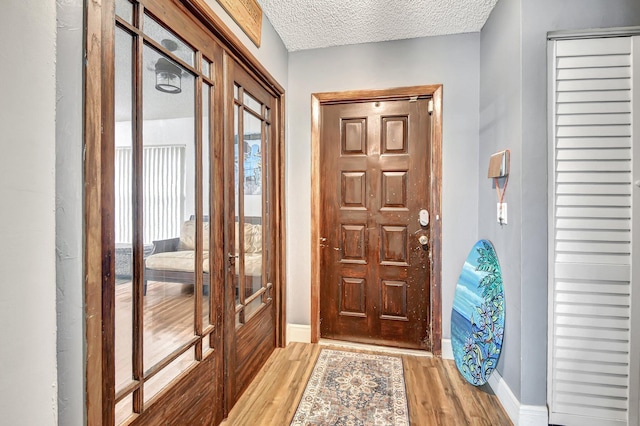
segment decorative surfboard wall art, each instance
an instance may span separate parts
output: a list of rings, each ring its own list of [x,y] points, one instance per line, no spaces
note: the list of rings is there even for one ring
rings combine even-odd
[[[502,273],[494,247],[488,240],[480,240],[474,245],[465,262],[456,287],[451,319],[451,337],[455,363],[462,376],[470,383],[476,386],[484,385],[497,365],[503,342],[505,313]]]

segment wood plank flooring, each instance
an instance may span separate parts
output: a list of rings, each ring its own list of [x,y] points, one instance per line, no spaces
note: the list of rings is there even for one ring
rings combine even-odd
[[[495,395],[491,394],[488,388],[477,388],[465,382],[457,371],[453,361],[435,358],[406,355],[400,355],[403,360],[411,424],[417,426],[446,425],[472,425],[485,426],[513,425]],[[254,381],[238,401],[222,425],[227,426],[287,426],[291,421],[321,348],[326,347],[314,344],[292,343],[285,348],[276,349]]]

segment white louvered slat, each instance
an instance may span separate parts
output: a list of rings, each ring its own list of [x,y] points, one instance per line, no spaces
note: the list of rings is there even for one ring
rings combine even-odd
[[[561,172],[564,171],[593,171],[612,172],[610,171],[619,172],[631,172],[631,161],[618,160],[612,161],[604,159],[597,161],[571,161],[559,162],[557,165],[557,171]]]
[[[593,195],[601,195],[605,194],[618,195],[631,195],[631,185],[627,184],[588,184],[558,184],[556,191],[559,194]]]
[[[583,395],[566,392],[559,392],[558,397],[558,402],[570,403],[575,404],[580,404],[585,406],[589,406],[605,408],[627,409],[627,402],[626,398],[619,398]]]
[[[618,398],[626,399],[626,397],[628,390],[626,386],[623,387],[619,386],[608,386],[584,384],[571,382],[558,381],[556,389],[561,392],[573,393],[591,396],[600,396]]]
[[[565,336],[582,338],[603,339],[629,340],[629,318],[598,318],[598,324],[599,328],[594,329],[592,319],[584,316],[559,315],[556,322],[558,328],[556,336]]]
[[[611,206],[630,206],[630,197],[626,196],[592,196],[570,195],[558,195],[556,202],[558,206],[604,206],[602,207]]]
[[[599,79],[577,80],[568,80],[558,81],[557,86],[558,92],[590,91],[619,90],[630,90],[631,86],[630,79]]]
[[[559,70],[569,68],[590,68],[605,67],[603,68],[614,67],[631,66],[631,59],[628,53],[625,54],[600,56],[577,56],[561,57],[557,58],[557,69]]]
[[[618,136],[631,136],[631,130],[629,125],[623,125],[601,126],[595,125],[593,126],[558,126],[557,133],[557,137],[583,137],[588,136],[592,137]]]
[[[630,313],[629,306],[612,306],[590,305],[557,304],[556,309],[557,314],[587,315],[597,317],[601,316],[628,317]],[[559,327],[557,330],[557,335],[562,335],[576,337],[608,338],[621,340],[628,339],[628,335],[609,335],[607,330],[600,333],[598,329],[591,329],[587,328],[583,329],[568,329],[568,333],[562,334],[564,329]],[[596,327],[598,319],[594,319],[594,325]]]
[[[628,207],[601,207],[587,208],[579,207],[581,208],[569,207],[558,207],[556,210],[556,217],[565,217],[588,218],[631,218],[631,209]]]
[[[606,102],[608,103],[598,102],[588,103],[584,103],[569,103],[559,104],[557,110],[557,115],[559,116],[567,114],[596,114],[619,113],[631,113],[631,105],[627,102]]]
[[[570,125],[609,125],[622,124],[629,125],[631,122],[631,115],[628,113],[613,114],[607,113],[609,114],[576,114],[572,115],[568,114],[558,116],[557,125],[561,126]]]
[[[556,99],[558,103],[594,102],[613,102],[624,101],[629,102],[631,99],[631,92],[628,90],[613,90],[609,91],[592,91],[570,92],[561,92],[557,93]]]
[[[628,258],[628,254],[618,254],[588,253],[560,252],[557,252],[555,258],[555,262],[578,263],[610,264],[615,265],[620,264],[623,258]]]
[[[576,137],[568,138],[557,138],[557,142],[556,147],[559,149],[585,148],[583,149],[594,148],[607,148],[611,149],[616,148],[631,148],[631,138],[627,136],[628,137],[604,137],[596,138],[598,137],[575,138]]]
[[[575,416],[572,420],[574,421],[576,425],[583,425],[587,424],[581,421],[585,416],[596,420],[590,424],[601,426],[605,425],[600,419],[605,418],[615,422],[625,421],[627,414],[627,410],[625,409],[600,408],[589,405],[574,405],[558,403],[554,407],[561,413],[571,414]],[[558,424],[568,424],[561,416],[557,421]]]
[[[556,222],[556,229],[597,229],[624,230],[629,231],[631,228],[631,223],[630,219],[558,219]]]
[[[574,360],[558,359],[556,365],[555,365],[558,370],[567,371],[574,371],[578,373],[597,373],[604,374],[625,375],[627,371],[628,366],[626,363],[620,364],[615,364],[607,362],[597,363],[591,362],[587,362],[583,360]]]
[[[631,68],[628,66],[623,66],[621,67],[602,67],[582,68],[562,69],[558,70],[557,77],[556,77],[558,81],[565,80],[597,79],[606,79],[627,78],[631,78]]]
[[[628,148],[616,149],[607,149],[603,148],[597,149],[587,149],[581,148],[579,149],[558,149],[556,157],[558,161],[593,160],[600,160],[604,158],[608,160],[619,160],[628,161],[630,154]]]
[[[586,383],[619,386],[626,386],[628,381],[625,377],[617,375],[602,373],[586,373],[560,370],[556,372],[556,379],[562,381],[571,381],[581,383]]]
[[[571,40],[562,40],[557,42],[556,53],[558,57],[588,56],[611,55],[629,55],[631,52],[631,37],[613,37],[611,38],[596,38],[584,40],[583,39]]]
[[[558,292],[556,296],[556,300],[559,304],[563,302],[570,303],[601,304],[610,305],[623,305],[628,302],[628,295],[624,294],[620,295],[588,294],[580,293],[566,293]]]
[[[631,37],[612,37],[596,39],[555,40],[554,80],[551,85],[554,113],[551,135],[553,156],[550,189],[553,193],[549,230],[551,310],[550,371],[550,422],[569,425],[588,424],[609,424],[628,420],[631,352],[630,339],[631,320],[632,202],[632,187],[633,68]]]
[[[609,282],[605,281],[590,282],[584,281],[568,281],[559,279],[556,283],[556,291],[563,292],[576,291],[594,293],[617,294],[630,295],[630,287],[628,282],[620,281]]]
[[[605,172],[585,173],[579,172],[557,173],[556,182],[561,183],[611,183],[630,184],[632,179],[630,172],[624,172],[618,173],[603,171]]]

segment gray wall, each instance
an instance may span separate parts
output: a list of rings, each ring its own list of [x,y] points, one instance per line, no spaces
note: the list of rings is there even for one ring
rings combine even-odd
[[[57,424],[56,322],[55,255],[55,80],[56,11],[54,1],[24,0],[3,2],[0,18],[0,34],[5,42],[0,50],[0,172],[0,235],[2,242],[0,246],[0,381],[0,411],[3,424],[36,426]]]
[[[478,237],[488,239],[494,244],[502,268],[505,293],[505,332],[503,346],[497,370],[508,384],[516,397],[520,398],[521,347],[521,244],[522,210],[521,206],[522,152],[521,148],[522,122],[522,100],[520,19],[521,9],[519,0],[500,0],[481,31],[480,88],[480,135],[478,192],[479,196],[478,223]],[[487,178],[489,155],[503,149],[511,149],[511,169],[504,201],[508,204],[508,225],[498,225],[496,213],[497,195],[492,179]],[[499,185],[503,188],[505,181],[501,179]]]
[[[46,402],[29,394],[5,390],[4,369],[0,375],[0,412],[10,414],[30,415],[47,414],[45,410],[24,410],[24,400],[37,407],[56,406],[56,393],[58,399],[59,425],[80,425],[85,423],[84,357],[83,258],[82,158],[83,24],[83,0],[57,0],[57,50],[55,34],[56,9],[52,1],[50,12],[40,1],[30,0],[22,9],[31,11],[24,21],[18,20],[11,10],[0,15],[0,19],[12,23],[8,26],[1,20],[0,30],[8,38],[34,27],[33,33],[39,36],[44,29],[43,22],[51,26],[51,37],[47,45],[34,36],[24,40],[29,46],[9,43],[14,48],[6,59],[0,51],[0,64],[31,63],[42,64],[36,68],[24,68],[17,74],[25,84],[31,83],[29,91],[19,92],[22,85],[11,79],[11,88],[16,89],[15,103],[25,107],[13,110],[20,118],[32,120],[18,127],[20,119],[5,116],[20,136],[7,135],[2,139],[4,156],[31,181],[44,181],[51,185],[51,193],[33,194],[52,204],[46,208],[29,208],[27,214],[21,210],[13,210],[20,219],[0,219],[0,234],[4,235],[3,223],[10,230],[23,229],[20,235],[28,237],[29,226],[37,225],[42,238],[51,232],[51,244],[33,238],[3,246],[12,248],[10,253],[29,253],[25,260],[36,260],[45,267],[35,268],[15,262],[10,266],[32,271],[33,277],[20,275],[21,284],[8,286],[16,296],[0,298],[2,324],[20,324],[25,326],[12,328],[4,342],[16,341],[14,334],[28,336],[28,358],[13,352],[10,359],[0,352],[3,365],[24,365],[17,361],[37,356],[40,367],[26,374],[20,369],[12,368],[12,374],[23,379],[23,383],[48,391]],[[267,18],[263,17],[262,45],[258,49],[214,0],[209,4],[229,27],[286,90],[288,52]],[[46,304],[52,311],[52,317],[45,320],[47,310],[43,308],[37,316],[22,306],[35,297],[46,298]],[[57,349],[59,391],[55,390],[55,352],[47,364],[48,349],[56,348],[55,291],[57,290]],[[19,206],[17,197],[5,196],[1,182],[22,182],[19,172],[6,179],[3,175],[0,181],[0,199]],[[53,179],[55,157],[55,247],[57,272],[48,270],[46,253],[54,263],[53,218],[54,204]],[[10,424],[31,425],[56,424],[55,420],[31,422],[28,417],[18,417]],[[14,279],[5,270],[4,260],[9,258],[3,252],[0,256],[0,277]],[[36,163],[31,156],[40,153],[52,164]],[[20,310],[33,316],[29,321],[21,322],[16,314]],[[48,120],[52,122],[56,118],[54,158],[54,127],[47,128]],[[52,275],[31,283],[32,279],[48,272]],[[7,311],[4,307],[4,301],[16,305]],[[37,144],[25,144],[38,136]],[[38,117],[38,126],[33,126],[33,117]],[[47,336],[34,335],[34,329]],[[45,228],[48,219],[51,214],[51,224]],[[1,128],[12,128],[3,122]],[[53,379],[42,384],[53,373]],[[42,375],[32,380],[36,372]],[[5,141],[11,148],[4,149]],[[14,379],[7,383],[15,386]],[[57,93],[57,110],[54,97]]]
[[[480,140],[479,237],[486,236],[494,241],[503,268],[507,306],[507,318],[504,347],[498,370],[523,405],[546,405],[547,277],[547,74],[546,37],[548,31],[639,25],[640,21],[640,3],[636,0],[564,0],[500,0],[481,32]],[[488,155],[493,151],[505,148],[512,149],[512,168],[506,200],[509,204],[509,224],[501,229],[495,222],[495,195],[491,198],[492,189],[484,176]]]
[[[311,94],[317,92],[386,88],[443,83],[443,173],[442,206],[443,243],[442,252],[443,336],[450,337],[450,315],[456,282],[465,259],[477,236],[477,213],[479,76],[479,33],[469,34],[337,47],[294,52],[289,55],[288,132],[287,240],[288,278],[287,322],[297,324],[310,324],[311,180],[310,174],[311,166]]]

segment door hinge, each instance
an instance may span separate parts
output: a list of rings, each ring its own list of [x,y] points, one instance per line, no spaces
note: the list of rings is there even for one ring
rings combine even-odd
[[[432,114],[434,106],[433,101],[431,98],[428,103],[428,107],[427,109],[429,114]]]

